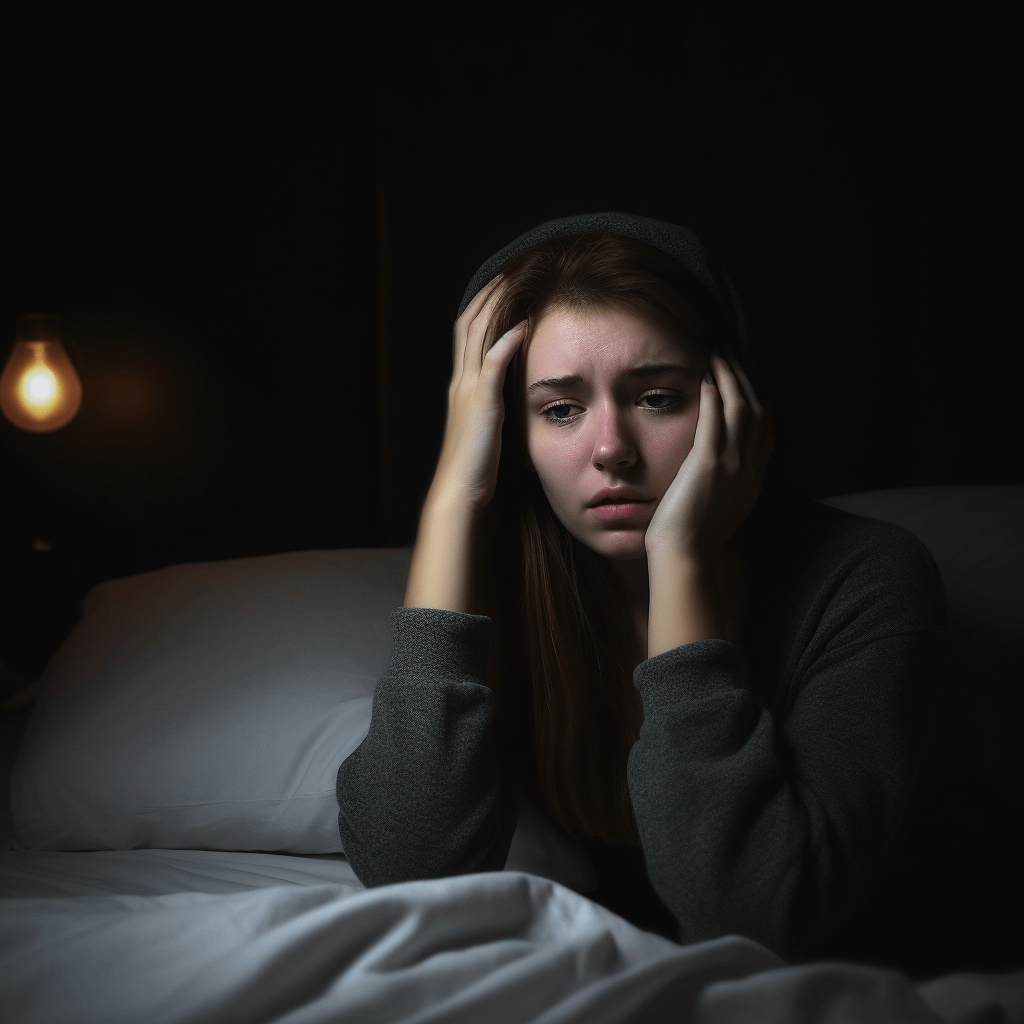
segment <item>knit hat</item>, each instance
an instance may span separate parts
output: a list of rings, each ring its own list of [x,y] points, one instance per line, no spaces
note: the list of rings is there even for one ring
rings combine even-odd
[[[477,293],[515,257],[525,250],[547,241],[594,232],[606,232],[630,238],[657,248],[682,264],[704,285],[722,312],[733,339],[736,350],[756,389],[757,385],[756,373],[751,373],[748,344],[743,313],[734,289],[726,275],[715,268],[698,238],[685,227],[642,216],[618,212],[601,212],[560,218],[548,221],[524,233],[493,255],[476,271],[463,296],[456,318],[461,315]]]

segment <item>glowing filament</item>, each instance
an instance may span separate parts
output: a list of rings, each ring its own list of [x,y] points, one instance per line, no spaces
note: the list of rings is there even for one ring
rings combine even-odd
[[[57,429],[73,419],[81,405],[82,391],[80,380],[59,340],[18,340],[0,377],[0,409],[9,421],[21,429],[36,432],[46,432]]]
[[[58,389],[57,379],[50,369],[44,365],[37,365],[28,371],[22,379],[21,389],[22,398],[26,405],[37,407],[41,413],[46,410],[42,407],[52,405],[57,397]]]

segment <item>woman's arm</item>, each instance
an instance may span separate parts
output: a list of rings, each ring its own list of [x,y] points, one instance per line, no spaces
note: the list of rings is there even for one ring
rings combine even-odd
[[[740,623],[737,594],[732,602],[724,601],[715,581],[721,569],[715,564],[674,553],[667,553],[663,556],[649,560],[649,578],[650,600],[648,627],[648,657],[652,658],[681,645],[707,639],[719,639],[738,644]]]
[[[392,662],[375,690],[369,734],[341,766],[337,778],[339,829],[346,854],[359,878],[368,886],[504,867],[517,817],[513,781],[505,778],[490,731],[495,696],[485,683],[491,621],[471,612],[474,549],[479,516],[494,495],[504,412],[501,392],[506,369],[523,334],[523,324],[494,341],[487,336],[498,291],[496,278],[474,298],[455,325],[447,424],[437,470],[422,511],[403,607],[392,612]]]
[[[473,612],[474,596],[472,590],[473,558],[478,532],[478,517],[467,503],[451,496],[433,493],[433,488],[425,502],[420,519],[405,592],[404,607],[434,608],[467,613]]]
[[[392,614],[393,645],[390,666],[375,689],[370,728],[362,744],[341,764],[337,779],[339,829],[345,851],[359,879],[368,886],[481,871],[503,868],[516,825],[515,787],[502,768],[489,730],[494,710],[494,693],[483,684],[492,621],[487,617],[436,608],[396,608]]]
[[[771,580],[777,591],[762,594],[756,613],[780,653],[776,660],[786,700],[771,713],[759,707],[739,683],[735,648],[723,639],[696,639],[659,654],[638,666],[634,678],[644,703],[644,725],[630,756],[628,772],[631,797],[652,884],[679,921],[681,941],[690,942],[732,933],[746,934],[792,960],[811,955],[853,918],[896,858],[936,755],[948,697],[948,643],[940,577],[926,548],[903,530],[860,520],[832,537],[806,537],[813,568]]]
[[[361,881],[368,886],[487,870],[503,868],[515,826],[515,806],[510,801],[511,785],[503,795],[500,767],[489,732],[494,710],[494,693],[484,684],[491,627],[490,618],[472,614],[471,566],[477,519],[464,505],[429,496],[422,512],[403,607],[392,612],[392,654],[389,668],[375,690],[370,729],[365,740],[342,765],[338,774],[339,829],[347,856]]]

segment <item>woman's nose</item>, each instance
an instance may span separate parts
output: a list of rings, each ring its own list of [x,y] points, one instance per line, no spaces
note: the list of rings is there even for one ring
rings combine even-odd
[[[595,467],[606,469],[612,467],[619,468],[633,464],[637,458],[635,441],[625,424],[621,420],[617,410],[610,408],[601,412],[596,418],[597,436],[594,443],[593,460]]]

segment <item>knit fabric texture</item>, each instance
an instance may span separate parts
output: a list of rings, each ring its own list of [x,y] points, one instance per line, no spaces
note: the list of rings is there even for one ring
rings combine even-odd
[[[761,500],[745,525],[752,586],[748,647],[771,694],[763,708],[741,685],[736,652],[729,642],[715,638],[686,644],[642,662],[633,673],[644,711],[643,727],[628,759],[627,781],[642,848],[590,844],[601,883],[593,898],[638,924],[688,943],[734,933],[749,936],[790,959],[808,959],[842,934],[893,875],[948,733],[951,676],[945,602],[939,570],[922,542],[900,527],[811,502],[787,505]],[[392,614],[392,663],[376,689],[369,734],[338,771],[339,831],[357,877],[369,886],[502,868],[515,830],[518,779],[491,739],[495,697],[484,683],[492,624],[487,617],[436,609],[399,607]],[[457,316],[512,258],[541,242],[604,231],[649,244],[684,264],[706,288],[723,313],[741,360],[757,390],[756,366],[736,292],[695,235],[678,225],[620,212],[601,212],[547,221],[511,242],[480,266],[465,292]]]
[[[735,650],[725,639],[689,643],[642,662],[633,674],[645,711],[642,729],[629,757],[627,779],[643,848],[636,877],[617,887],[652,888],[677,923],[679,941],[692,942],[734,933],[749,936],[791,960],[807,959],[844,930],[895,868],[947,736],[951,676],[945,599],[938,568],[924,544],[901,527],[813,503],[802,509],[767,510],[756,522],[748,541],[752,582],[752,648],[775,693],[762,708],[740,684]],[[515,829],[516,780],[501,766],[490,732],[495,700],[484,680],[491,626],[490,618],[438,609],[400,608],[393,611],[393,659],[375,694],[370,730],[362,745],[339,767],[339,830],[357,877],[370,886],[502,867]],[[629,900],[614,908],[629,918]]]

